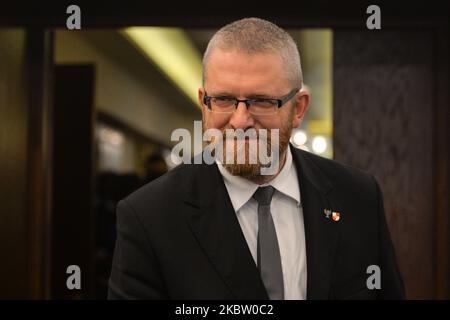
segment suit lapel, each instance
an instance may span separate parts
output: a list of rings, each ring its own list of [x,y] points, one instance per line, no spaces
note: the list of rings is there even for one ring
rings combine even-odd
[[[292,147],[292,152],[298,173],[304,218],[307,262],[307,299],[328,299],[330,295],[331,278],[334,259],[334,255],[338,241],[338,233],[339,221],[333,221],[331,215],[328,219],[324,213],[324,209],[341,212],[336,202],[332,197],[332,185],[319,169],[312,161],[309,155],[304,151],[296,149]]]
[[[195,165],[193,178],[188,180],[195,182],[189,188],[182,210],[186,213],[192,231],[214,267],[236,299],[269,299],[241,229],[222,178],[216,165],[203,165]],[[311,159],[306,152],[291,147],[294,161],[298,174],[304,218],[307,262],[307,299],[328,299],[330,295],[331,279],[335,253],[338,243],[338,234],[339,222],[335,222],[324,214],[324,209],[341,212],[341,208],[332,193],[333,186]]]
[[[236,299],[269,299],[241,229],[222,178],[216,164],[212,165],[195,165],[194,183],[186,197],[183,210],[188,214],[188,221],[195,236],[211,262]]]

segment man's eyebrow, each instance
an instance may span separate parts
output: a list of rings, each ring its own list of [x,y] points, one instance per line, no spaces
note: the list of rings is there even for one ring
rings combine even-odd
[[[234,95],[228,92],[223,91],[219,91],[219,92],[208,93],[208,95],[213,96],[218,96],[223,97],[221,96],[230,97],[234,97]]]
[[[245,97],[250,99],[255,98],[273,98],[273,95],[268,94],[264,93],[253,93],[251,94],[245,96]],[[237,96],[229,92],[224,91],[220,91],[212,94],[208,93],[208,95],[212,96],[229,97],[235,97]]]
[[[273,98],[273,95],[261,93],[257,93],[249,95],[248,94],[248,98]]]

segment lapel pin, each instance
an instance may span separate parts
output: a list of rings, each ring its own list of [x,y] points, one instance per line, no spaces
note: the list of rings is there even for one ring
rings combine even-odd
[[[332,220],[335,221],[339,221],[340,219],[340,213],[338,212],[332,212]]]
[[[340,219],[340,214],[339,212],[335,212],[331,210],[327,209],[324,209],[324,213],[327,219],[329,219],[331,215],[331,219],[334,221],[339,221]]]

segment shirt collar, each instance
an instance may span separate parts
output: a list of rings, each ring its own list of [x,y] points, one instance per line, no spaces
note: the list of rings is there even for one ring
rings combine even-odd
[[[278,191],[282,193],[296,201],[298,206],[300,203],[300,193],[298,177],[296,168],[293,162],[292,152],[291,154],[290,146],[288,146],[285,164],[282,169],[280,173],[272,180],[267,184],[274,187]]]
[[[222,175],[231,201],[234,209],[237,212],[242,206],[248,202],[260,185],[242,177],[233,175],[226,170],[221,163],[216,161],[220,172]],[[297,172],[294,164],[293,163],[292,155],[289,145],[287,148],[286,161],[280,173],[272,180],[262,186],[272,185],[277,191],[282,193],[296,201],[298,206],[300,203],[300,193]]]
[[[245,203],[247,203],[259,186],[259,185],[249,180],[239,176],[232,175],[220,162],[216,161],[219,169],[222,175],[231,201],[236,213]]]

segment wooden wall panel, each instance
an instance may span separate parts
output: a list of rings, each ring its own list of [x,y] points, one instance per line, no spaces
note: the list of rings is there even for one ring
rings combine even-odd
[[[27,217],[28,227],[27,231],[29,276],[30,298],[36,299],[49,298],[50,290],[51,254],[50,250],[51,236],[51,193],[52,157],[51,153],[52,147],[52,103],[51,99],[52,91],[53,35],[51,31],[40,29],[28,29],[27,34],[27,67],[29,91],[27,95],[28,101],[28,137],[27,190],[28,194],[26,198],[28,212]]]
[[[434,59],[436,86],[435,90],[436,94],[436,108],[434,125],[435,129],[434,135],[435,139],[435,154],[436,161],[434,169],[435,170],[436,228],[436,272],[437,298],[442,299],[450,299],[450,65],[449,61],[450,51],[450,28],[441,27],[436,29]]]
[[[28,270],[27,266],[26,217],[26,202],[22,201],[26,194],[27,162],[27,91],[26,60],[26,31],[17,29],[2,29],[0,33],[0,182],[0,267],[0,299],[11,298],[24,298],[28,292],[27,274]]]
[[[33,30],[17,29],[0,29],[0,262],[0,298],[11,298],[18,299],[47,297],[49,285],[48,280],[49,268],[49,241],[50,209],[48,205],[50,195],[48,191],[51,161],[49,151],[51,106],[48,97],[50,82],[49,67],[51,63],[51,50],[52,40],[50,32],[37,28]]]
[[[373,174],[379,182],[384,195],[386,214],[409,298],[433,298],[435,294],[434,270],[435,266],[434,157],[434,141],[433,131],[434,117],[433,36],[431,31],[338,31],[334,32],[334,140],[335,160],[367,170]]]

